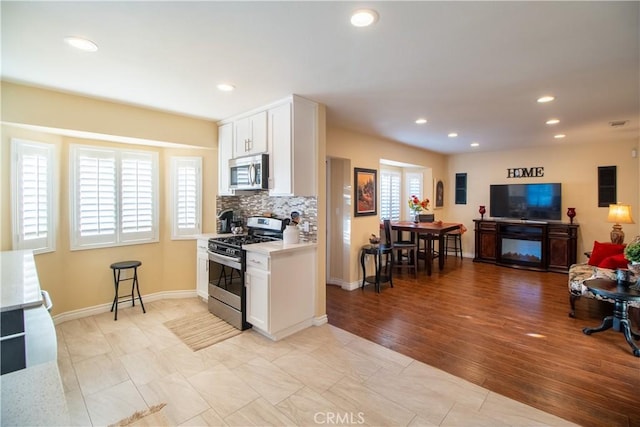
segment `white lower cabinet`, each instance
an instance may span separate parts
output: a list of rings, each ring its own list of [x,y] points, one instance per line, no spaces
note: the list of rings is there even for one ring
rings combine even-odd
[[[247,321],[255,327],[265,331],[269,331],[269,273],[253,268],[248,268],[245,275]]]
[[[315,293],[316,263],[316,246],[311,246],[287,251],[276,251],[269,254],[254,252],[247,250],[245,282],[246,290],[246,313],[247,321],[252,324],[254,328],[271,339],[276,340],[286,337],[313,324]]]
[[[208,239],[198,239],[197,244],[196,288],[197,295],[206,301],[208,300],[208,287],[209,273],[208,244]]]

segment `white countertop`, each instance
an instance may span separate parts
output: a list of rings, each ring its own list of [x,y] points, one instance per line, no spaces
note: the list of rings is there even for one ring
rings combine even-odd
[[[275,255],[288,252],[316,248],[318,243],[312,242],[301,242],[293,244],[286,244],[282,241],[273,241],[271,242],[256,243],[247,245],[243,245],[243,249],[249,252],[256,252],[271,255]]]
[[[24,308],[35,307],[42,305],[43,301],[33,253],[31,250],[22,250],[20,251],[4,251],[0,252],[1,293],[0,302],[0,311],[7,311]]]
[[[46,363],[40,364],[33,367],[5,374],[0,377],[1,395],[1,418],[3,426],[69,426],[69,417],[62,384],[56,360]]]

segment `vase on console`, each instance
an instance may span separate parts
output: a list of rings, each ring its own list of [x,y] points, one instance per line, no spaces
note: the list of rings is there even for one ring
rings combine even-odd
[[[576,212],[575,208],[569,207],[567,211],[567,216],[569,217],[571,225],[572,224],[573,224],[574,217],[576,216]]]
[[[481,215],[481,220],[483,220],[484,216],[485,212],[486,214],[486,209],[484,205],[480,205],[479,208],[479,212]]]

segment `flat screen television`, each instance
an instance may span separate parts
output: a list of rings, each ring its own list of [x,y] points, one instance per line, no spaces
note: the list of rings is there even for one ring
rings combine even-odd
[[[529,220],[561,220],[561,183],[533,183],[531,184],[516,184],[490,185],[490,216],[496,218],[511,218]]]

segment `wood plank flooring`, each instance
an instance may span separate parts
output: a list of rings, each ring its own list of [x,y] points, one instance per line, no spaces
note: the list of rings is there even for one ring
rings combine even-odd
[[[430,278],[422,270],[416,279],[410,273],[394,274],[394,288],[384,285],[380,294],[376,294],[371,284],[363,290],[345,291],[336,286],[327,285],[327,311],[329,323],[401,353],[501,394],[584,426],[640,426],[640,358],[634,357],[622,333],[610,330],[587,336],[582,333],[582,327],[599,325],[603,317],[612,311],[612,304],[581,298],[576,305],[576,319],[568,318],[569,302],[566,274],[534,272],[479,263],[448,256],[443,272],[436,269]]]

